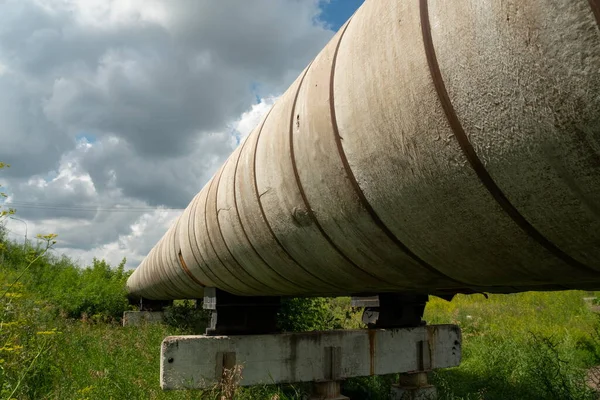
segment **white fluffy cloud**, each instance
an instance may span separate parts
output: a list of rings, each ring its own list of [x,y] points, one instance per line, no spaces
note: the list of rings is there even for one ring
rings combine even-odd
[[[320,0],[219,0],[0,0],[0,160],[13,166],[0,174],[0,184],[5,185],[20,218],[26,220],[30,238],[36,233],[59,233],[59,250],[87,264],[95,256],[115,263],[126,256],[130,267],[134,267],[237,145],[254,127],[280,94],[334,34],[319,20]],[[9,229],[18,232],[24,231],[19,221],[8,221]]]

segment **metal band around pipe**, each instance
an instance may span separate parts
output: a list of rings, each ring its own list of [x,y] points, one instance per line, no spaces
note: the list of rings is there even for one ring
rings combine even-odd
[[[310,68],[310,64],[305,74],[299,84],[293,101],[289,127],[289,131],[290,153],[293,170],[296,183],[308,214],[323,237],[342,258],[355,268],[363,272],[367,275],[381,282],[385,282],[381,278],[362,268],[353,261],[336,245],[323,228],[316,217],[310,205],[303,186],[300,179],[296,162],[293,137],[294,123],[294,118],[297,102],[304,79]],[[341,43],[343,36],[351,21],[349,21],[344,30],[340,36],[337,46]]]
[[[234,201],[234,205],[236,212],[237,217],[240,224],[240,227],[245,238],[250,247],[262,262],[275,274],[282,279],[294,285],[301,286],[287,278],[283,275],[278,272],[277,269],[272,267],[257,250],[251,241],[245,228],[240,214],[238,205],[237,196],[237,173],[240,160],[244,149],[248,139],[246,139],[242,145],[237,158],[234,171],[233,181]],[[265,121],[273,109],[271,108],[265,117]],[[286,255],[290,256],[289,255],[286,251]]]
[[[193,275],[187,266],[183,258],[183,256],[181,250],[179,250],[178,255],[179,262],[181,267],[189,278],[193,281],[199,285],[203,287],[207,286],[204,284]]]
[[[600,0],[588,0],[591,7],[593,13],[595,17],[597,24],[600,30]]]
[[[347,177],[359,199],[359,200],[374,222],[396,246],[408,255],[420,265],[435,274],[439,276],[462,285],[469,286],[468,282],[462,282],[443,273],[422,259],[405,245],[384,223],[369,202],[361,188],[353,172],[343,148],[342,140],[337,121],[335,106],[335,92],[334,87],[336,66],[340,46],[344,35],[352,19],[345,27],[337,44],[334,52],[330,78],[329,94],[330,96],[330,112],[333,132],[339,155],[341,160]]]
[[[245,285],[255,291],[261,291],[247,282],[246,282],[240,277],[236,274],[230,270],[226,264],[222,259],[219,254],[214,245],[208,223],[208,218],[209,212],[208,208],[209,198],[214,182],[219,180],[222,174],[224,169],[224,164],[218,172],[218,176],[214,176],[210,183],[207,192],[205,206],[204,216],[207,233],[208,240],[211,247],[217,259],[230,274],[239,282],[243,285]],[[215,217],[217,221],[217,228],[220,230],[218,223],[218,213]],[[215,189],[215,205],[216,203],[216,191]],[[217,209],[215,207],[215,213],[217,213]],[[253,276],[252,279],[256,280]],[[233,260],[237,263],[237,260]],[[225,244],[228,251],[229,250]]]
[[[219,174],[217,179],[215,191],[215,208],[217,227],[219,234],[228,253],[239,267],[253,280],[257,283],[263,285],[268,288],[276,290],[277,289],[261,281],[255,277],[247,271],[245,269],[232,252],[227,243],[221,229],[221,225],[219,219],[219,212],[223,210],[218,210],[218,198],[219,188],[222,176],[225,169],[226,164],[225,163]]]
[[[452,104],[441,74],[433,42],[429,17],[428,0],[420,0],[420,12],[422,32],[426,56],[434,86],[449,124],[465,156],[483,185],[502,208],[522,230],[555,256],[576,269],[596,272],[594,269],[574,259],[559,248],[536,229],[526,219],[508,199],[486,169],[476,153],[465,132]]]
[[[338,289],[343,289],[343,287],[331,282],[328,282],[317,276],[303,266],[287,251],[275,234],[268,220],[263,206],[261,200],[261,196],[258,189],[258,183],[256,175],[256,156],[259,142],[263,128],[271,112],[268,113],[259,129],[253,155],[254,171],[254,181],[255,189],[260,210],[264,221],[272,236],[278,245],[287,256],[297,265],[310,276],[318,280],[328,286],[334,287]],[[302,82],[312,63],[310,63],[301,79]]]

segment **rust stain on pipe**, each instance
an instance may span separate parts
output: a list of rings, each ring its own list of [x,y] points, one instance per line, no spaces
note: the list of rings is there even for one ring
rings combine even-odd
[[[368,329],[369,347],[370,372],[370,375],[373,376],[375,375],[375,362],[376,340],[376,331],[372,329]]]
[[[188,268],[183,258],[181,250],[179,250],[178,255],[181,267],[190,278],[193,281],[199,285],[203,287],[207,286],[204,284],[194,276]]]
[[[592,9],[592,11],[595,17],[597,24],[600,30],[600,0],[589,0],[589,3]]]

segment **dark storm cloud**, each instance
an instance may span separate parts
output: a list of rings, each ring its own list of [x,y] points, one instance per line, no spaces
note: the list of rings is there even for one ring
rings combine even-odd
[[[85,258],[94,249],[100,249],[107,254],[132,252],[132,258],[138,259],[166,229],[167,219],[154,226],[146,220],[160,211],[143,214],[75,211],[76,207],[148,206],[185,207],[235,147],[234,128],[242,113],[251,109],[258,91],[261,96],[280,94],[334,34],[318,22],[319,2],[315,0],[162,0],[0,0],[0,160],[11,163],[13,167],[1,173],[0,178],[12,195],[10,200],[43,205],[39,208],[21,208],[18,214],[36,228],[61,233],[64,247]],[[44,203],[71,206],[71,210],[44,207]],[[245,130],[258,119],[256,115],[242,123]],[[81,135],[90,138],[91,145],[77,144]]]

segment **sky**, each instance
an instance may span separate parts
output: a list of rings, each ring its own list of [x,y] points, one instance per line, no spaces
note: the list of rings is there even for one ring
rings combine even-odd
[[[1,0],[0,5],[0,161],[10,164],[11,168],[0,171],[0,184],[9,197],[4,202],[17,210],[16,218],[4,221],[10,238],[19,241],[46,233],[58,233],[56,254],[65,254],[84,267],[95,257],[116,264],[126,257],[128,267],[134,269],[244,137],[361,4],[362,0],[67,0]]]

